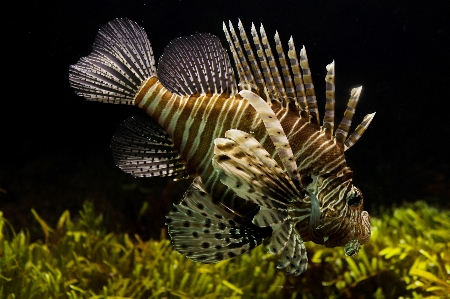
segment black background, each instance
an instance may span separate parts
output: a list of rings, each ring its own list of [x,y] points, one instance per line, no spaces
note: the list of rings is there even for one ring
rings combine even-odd
[[[358,124],[364,115],[376,111],[376,117],[363,137],[347,154],[348,165],[355,171],[355,183],[363,190],[367,209],[375,214],[381,206],[388,207],[402,202],[423,199],[446,208],[450,199],[449,118],[449,32],[448,19],[450,8],[448,1],[393,1],[184,1],[30,1],[2,4],[2,80],[0,115],[0,209],[15,225],[33,224],[30,211],[32,207],[53,223],[65,208],[77,212],[85,198],[93,201],[98,209],[108,215],[112,228],[140,232],[149,237],[157,236],[171,202],[178,202],[189,183],[174,183],[166,179],[135,179],[116,168],[109,152],[110,138],[120,122],[138,112],[139,108],[88,102],[75,95],[68,83],[68,67],[90,53],[97,30],[112,18],[127,17],[144,27],[152,44],[156,60],[161,55],[165,46],[174,38],[199,32],[207,32],[217,35],[226,44],[221,22],[230,20],[236,25],[239,17],[249,33],[251,22],[263,23],[269,38],[278,30],[285,47],[291,34],[298,48],[306,46],[320,107],[323,113],[325,66],[334,59],[336,63],[337,122],[343,112],[351,88],[364,85],[355,120]],[[146,220],[137,214],[145,199],[150,205]]]

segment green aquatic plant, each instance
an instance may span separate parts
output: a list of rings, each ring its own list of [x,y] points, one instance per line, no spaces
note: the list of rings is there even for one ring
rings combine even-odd
[[[274,257],[259,249],[250,254],[235,260],[222,262],[215,265],[205,265],[193,262],[173,250],[169,240],[143,242],[136,234],[133,238],[126,234],[109,233],[103,228],[101,216],[95,216],[92,203],[86,202],[80,214],[80,220],[73,222],[68,211],[63,213],[55,228],[51,228],[36,212],[32,211],[44,234],[44,241],[30,243],[29,236],[26,232],[15,233],[8,225],[7,221],[0,213],[0,298],[228,298],[245,298],[257,296],[261,298],[272,298],[279,295],[286,275],[276,270]]]
[[[32,209],[33,216],[42,228],[43,240],[31,243],[29,233],[22,231],[16,233],[0,211],[0,299],[23,298],[282,298],[427,298],[450,298],[450,236],[447,231],[450,226],[450,212],[437,210],[422,202],[406,205],[391,212],[385,212],[381,218],[372,218],[372,241],[363,247],[356,258],[347,257],[341,248],[328,248],[310,243],[308,251],[310,259],[308,270],[300,276],[287,276],[281,271],[276,270],[276,256],[268,254],[264,246],[257,247],[251,253],[213,265],[206,265],[194,262],[173,250],[169,240],[164,238],[165,232],[161,233],[161,240],[144,241],[137,235],[119,234],[108,232],[101,215],[96,215],[92,203],[86,202],[77,220],[72,220],[70,212],[64,212],[55,226],[51,227]]]

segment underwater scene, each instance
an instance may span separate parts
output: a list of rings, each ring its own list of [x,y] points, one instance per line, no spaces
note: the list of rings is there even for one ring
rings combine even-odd
[[[284,2],[183,1],[125,1],[17,3],[6,19],[5,39],[12,46],[6,50],[3,104],[0,110],[0,299],[21,298],[450,298],[450,145],[445,139],[450,133],[445,87],[450,77],[446,46],[449,30],[445,20],[450,8],[440,4],[332,2]]]

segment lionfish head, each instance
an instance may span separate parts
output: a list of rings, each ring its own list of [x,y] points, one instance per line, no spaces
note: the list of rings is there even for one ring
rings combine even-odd
[[[363,210],[363,196],[359,188],[358,188],[351,183],[351,173],[344,175],[339,178],[335,178],[334,187],[334,200],[330,200],[325,193],[323,197],[321,211],[322,209],[321,224],[325,247],[334,247],[343,246],[346,256],[353,256],[357,255],[362,245],[369,242],[371,234],[370,219],[368,212]],[[319,196],[321,191],[319,187]]]

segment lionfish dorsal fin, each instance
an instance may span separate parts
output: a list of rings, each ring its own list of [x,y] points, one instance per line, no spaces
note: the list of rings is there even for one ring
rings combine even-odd
[[[290,102],[298,110],[301,118],[305,118],[318,126],[319,126],[319,117],[314,89],[305,48],[300,51],[300,59],[298,59],[292,36],[288,43],[288,63],[277,31],[274,37],[275,47],[278,57],[275,57],[271,47],[263,25],[260,26],[259,34],[253,22],[250,31],[252,38],[252,44],[249,40],[240,20],[238,26],[243,46],[243,48],[240,43],[239,38],[234,30],[233,25],[229,23],[229,31],[224,23],[223,28],[233,56],[240,81],[239,86],[239,90],[248,90],[253,92],[265,100],[270,105],[272,101],[278,102],[284,107],[290,107]],[[281,72],[278,70],[281,66]]]
[[[190,178],[193,174],[189,172],[184,161],[176,150],[171,137],[157,122],[150,117],[145,115],[136,115],[124,121],[123,121],[113,136],[111,142],[111,149],[115,163],[121,170],[136,177],[170,176],[175,178],[175,180]]]
[[[336,143],[344,150],[344,144],[347,138],[348,133],[350,129],[353,117],[355,113],[356,107],[362,90],[362,86],[351,89],[350,97],[343,117],[335,133]]]
[[[290,37],[288,44],[289,49],[288,52],[288,56],[290,60],[291,68],[293,74],[296,93],[296,100],[295,102],[298,109],[302,118],[307,118],[308,116],[307,109],[307,105],[304,85],[299,62],[297,56],[292,36]]]
[[[362,89],[362,87],[355,88],[351,90],[351,94],[342,120],[333,135],[334,128],[335,108],[335,63],[334,61],[326,66],[327,74],[325,78],[326,84],[326,94],[325,113],[323,121],[323,129],[326,135],[331,138],[335,138],[338,145],[344,152],[355,144],[366,130],[376,113],[366,115],[361,123],[357,127],[351,135],[347,137],[355,111]]]
[[[335,104],[335,65],[334,61],[326,66],[327,74],[325,78],[326,84],[326,95],[325,112],[323,120],[323,128],[326,135],[331,138],[333,137],[334,129]]]
[[[320,127],[320,119],[316,97],[310,69],[306,51],[304,45],[300,51],[300,65],[302,70],[303,76],[303,80],[305,88],[306,100],[307,102],[308,112],[311,118],[311,122]]]
[[[174,40],[165,48],[164,52],[159,61],[157,73],[160,81],[168,90],[179,95],[205,94],[209,93],[235,95],[237,89],[233,71],[227,51],[222,46],[218,37],[207,33],[200,33],[194,35],[178,38]]]
[[[235,61],[238,70],[240,83],[241,88],[250,89],[256,89],[256,83],[248,62],[244,53],[238,37],[231,22],[229,22],[230,32],[228,33],[225,23],[223,25],[224,31]]]
[[[365,116],[362,122],[357,127],[354,132],[350,135],[344,143],[344,151],[348,150],[351,147],[358,141],[366,130],[373,119],[376,113],[372,113]]]

